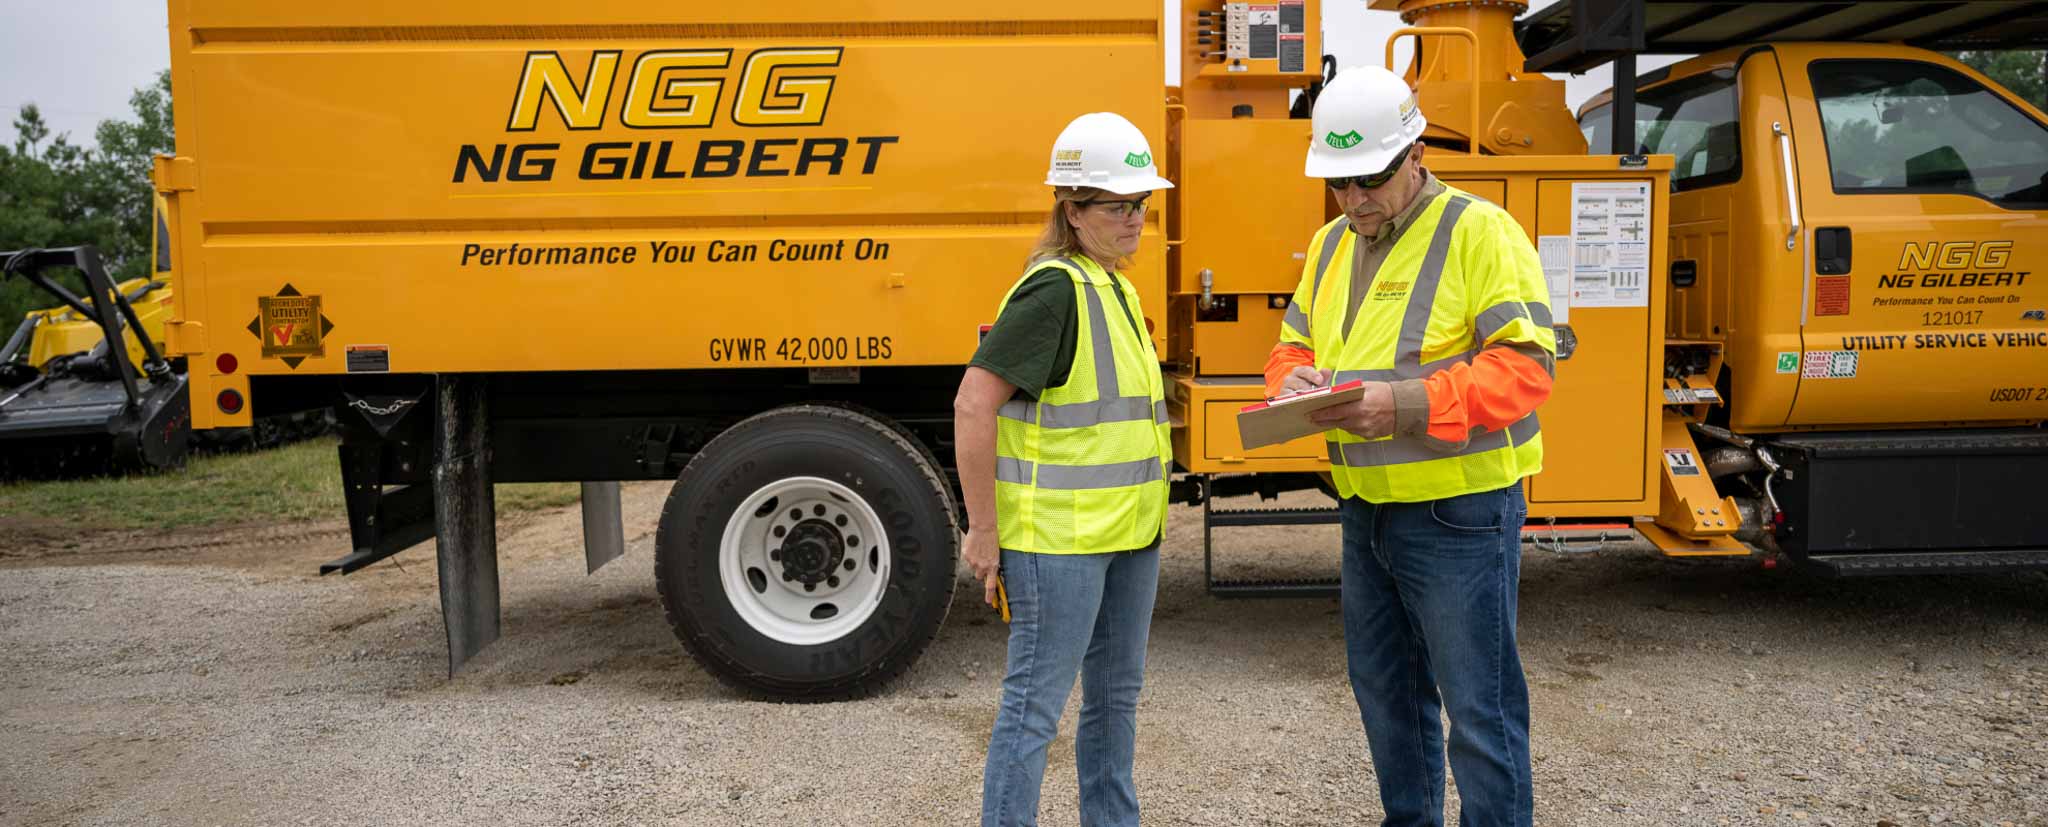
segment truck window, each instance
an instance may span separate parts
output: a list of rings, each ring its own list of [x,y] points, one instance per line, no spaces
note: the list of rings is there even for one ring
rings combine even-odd
[[[1732,71],[1718,71],[1637,92],[1636,114],[1639,154],[1669,154],[1676,157],[1671,186],[1676,191],[1734,182],[1740,178],[1740,152],[1737,127],[1736,85]],[[1589,109],[1581,119],[1581,129],[1594,153],[1605,154],[1610,146],[1612,103]]]
[[[168,231],[167,224],[162,213],[158,212],[155,216],[156,234],[155,271],[160,273],[169,272],[171,268],[170,236]]]
[[[1934,64],[1901,60],[1827,60],[1811,63],[1809,73],[1819,106],[1833,186],[1836,193],[1954,193],[1975,195],[2006,206],[2038,205],[2048,200],[2048,129],[1980,84],[1951,69]]]

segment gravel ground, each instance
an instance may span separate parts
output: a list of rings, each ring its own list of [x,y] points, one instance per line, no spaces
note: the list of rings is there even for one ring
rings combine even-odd
[[[247,534],[135,535],[69,548],[7,548],[0,557],[0,824],[968,824],[976,819],[982,754],[998,695],[1004,628],[963,588],[944,632],[909,675],[880,697],[835,705],[779,705],[736,697],[690,662],[663,623],[651,577],[652,527],[665,486],[628,487],[629,557],[585,578],[574,509],[524,517],[500,527],[505,636],[455,680],[447,680],[430,546],[346,578],[315,578],[315,565],[342,553],[346,536],[331,522]],[[2048,825],[2048,577],[2037,575],[1831,582],[1759,569],[1754,562],[1678,562],[1633,545],[1584,556],[1531,551],[1525,558],[1521,627],[1532,692],[1539,825]],[[1216,601],[1202,590],[1199,513],[1181,508],[1170,533],[1140,719],[1139,790],[1149,824],[1374,824],[1380,814],[1344,667],[1334,600]],[[1333,574],[1335,528],[1218,530],[1224,574]],[[1054,750],[1045,799],[1046,824],[1076,824],[1071,736],[1075,701]]]

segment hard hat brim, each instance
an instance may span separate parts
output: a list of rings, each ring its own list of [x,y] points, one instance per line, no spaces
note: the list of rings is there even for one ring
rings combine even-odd
[[[1404,143],[1388,149],[1373,151],[1369,153],[1355,153],[1340,157],[1332,157],[1334,153],[1326,154],[1312,149],[1305,160],[1305,173],[1307,177],[1325,179],[1372,175],[1383,171],[1408,144]]]
[[[1117,194],[1127,195],[1158,190],[1173,189],[1175,185],[1162,177],[1154,175],[1127,177],[1104,183],[1096,187]]]
[[[1059,180],[1049,177],[1045,184],[1055,187],[1091,187],[1113,193],[1125,195],[1175,188],[1173,183],[1156,175],[1123,176],[1100,182],[1076,182],[1072,180]]]

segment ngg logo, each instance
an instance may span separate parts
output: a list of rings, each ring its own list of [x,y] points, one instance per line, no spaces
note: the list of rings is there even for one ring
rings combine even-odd
[[[758,48],[739,60],[732,49],[672,49],[641,52],[621,76],[626,54],[618,50],[594,51],[580,78],[556,51],[531,51],[524,56],[505,130],[514,133],[539,131],[554,122],[573,132],[603,130],[616,110],[616,125],[633,130],[685,130],[717,127],[722,113],[729,125],[751,129],[815,128],[825,123],[843,52],[841,47]],[[896,135],[772,137],[697,140],[594,141],[580,145],[578,180],[640,180],[743,177],[837,176],[859,164],[856,175],[874,175],[884,147],[899,142]],[[452,179],[454,183],[541,182],[554,180],[560,142],[460,146]]]
[[[1949,241],[1951,242],[1904,243],[1899,268],[1904,271],[1942,269],[1984,268],[1993,269],[2005,266],[2014,244],[2010,241],[1971,242],[1967,241]]]
[[[713,125],[727,79],[722,76],[706,76],[709,70],[725,70],[732,65],[732,49],[648,51],[635,58],[618,115],[620,124],[635,129],[699,128]],[[730,117],[735,124],[753,127],[822,125],[835,79],[821,67],[838,67],[843,49],[831,48],[771,48],[754,51],[744,63]],[[601,128],[615,82],[622,51],[594,52],[580,90],[560,56],[552,51],[528,53],[514,98],[507,131],[534,131],[544,99],[551,100],[565,125],[575,131]]]
[[[2000,287],[2023,286],[2031,271],[2011,268],[2014,242],[2008,240],[1990,241],[1930,241],[1925,243],[1907,242],[1902,247],[1897,272],[1878,274],[1878,288],[1911,288]]]

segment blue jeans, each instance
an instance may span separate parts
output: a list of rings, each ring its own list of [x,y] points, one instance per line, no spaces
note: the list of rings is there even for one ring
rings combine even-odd
[[[1348,498],[1340,506],[1343,540],[1341,596],[1349,674],[1364,726],[1386,816],[1382,827],[1439,827],[1444,824],[1445,742],[1441,713],[1450,718],[1449,763],[1461,794],[1460,827],[1529,827],[1533,821],[1528,692],[1515,640],[1521,528],[1527,510],[1519,484],[1498,490],[1420,503],[1376,505]]]
[[[1132,776],[1137,700],[1142,684],[1146,648],[1157,583],[1159,551],[1155,548],[1106,554],[1052,555],[1003,550],[1001,564],[1012,615],[1002,698],[990,741],[984,778],[982,823],[986,827],[1036,824],[1048,749],[1078,673],[1082,680],[1082,703],[1075,742],[1080,822],[1085,827],[1136,827],[1140,819]]]

